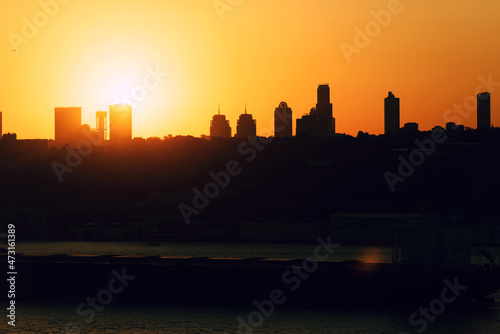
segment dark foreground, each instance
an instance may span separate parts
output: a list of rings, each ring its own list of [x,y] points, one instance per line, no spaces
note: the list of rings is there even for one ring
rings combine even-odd
[[[84,313],[111,303],[128,304],[185,305],[189,306],[246,305],[255,301],[262,307],[284,305],[304,308],[329,307],[333,308],[348,305],[414,305],[419,302],[428,303],[436,299],[440,300],[445,304],[456,304],[473,301],[483,301],[486,296],[495,293],[500,287],[500,272],[498,268],[479,267],[475,265],[459,270],[434,270],[389,263],[315,261],[299,259],[241,258],[230,259],[198,257],[118,256],[56,255],[18,255],[16,265],[19,274],[16,278],[16,300],[20,302],[38,302],[55,301],[81,303],[79,311]]]

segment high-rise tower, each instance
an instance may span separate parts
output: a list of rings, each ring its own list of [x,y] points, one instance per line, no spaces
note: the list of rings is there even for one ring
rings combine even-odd
[[[392,92],[388,92],[388,97],[384,101],[384,134],[388,134],[397,135],[399,131],[400,127],[400,99],[395,97],[395,96]]]
[[[241,138],[256,137],[256,123],[255,119],[252,118],[252,115],[247,113],[247,109],[245,105],[245,113],[240,115],[239,119],[237,123],[237,131],[235,136]]]
[[[107,140],[107,112],[105,111],[97,111],[96,114],[96,130],[100,132],[102,140]]]
[[[275,137],[292,137],[292,109],[288,107],[286,102],[281,102],[275,110],[274,114],[275,122]]]
[[[213,116],[213,119],[211,120],[210,131],[210,137],[212,138],[217,137],[226,138],[230,138],[231,136],[231,129],[230,125],[229,120],[226,120],[226,116],[220,114],[220,105],[219,107],[218,114]]]
[[[131,141],[132,137],[132,105],[117,104],[110,106],[110,111],[109,115],[110,119],[109,131],[110,137],[110,142],[115,143],[126,143]]]
[[[486,92],[477,94],[477,128],[491,128],[491,100],[490,93]]]
[[[55,145],[57,148],[61,148],[67,144],[72,147],[76,147],[81,136],[80,129],[81,131],[81,107],[60,107],[55,109]]]
[[[323,85],[319,85],[317,92],[317,103],[315,108],[312,108],[309,114],[305,115],[300,119],[296,120],[297,127],[296,132],[297,135],[301,135],[306,134],[315,137],[328,137],[335,134],[335,119],[333,116],[333,107],[331,102],[330,104],[330,89],[328,84]]]
[[[317,92],[317,102],[316,107],[317,121],[317,135],[323,137],[332,136],[335,132],[335,120],[333,117],[333,107],[331,102],[330,104],[330,89],[328,84],[323,85],[319,85]]]

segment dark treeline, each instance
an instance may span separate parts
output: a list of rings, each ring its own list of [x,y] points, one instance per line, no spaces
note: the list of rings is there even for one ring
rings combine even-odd
[[[1,205],[43,208],[50,212],[49,230],[52,237],[64,238],[68,224],[109,224],[126,222],[133,223],[138,215],[157,214],[167,217],[165,230],[182,231],[187,226],[178,207],[182,203],[193,207],[194,187],[202,192],[206,184],[213,181],[210,174],[225,170],[229,161],[236,160],[241,171],[239,175],[231,176],[229,184],[198,213],[190,216],[191,222],[208,221],[214,226],[238,228],[240,222],[252,222],[266,219],[278,222],[298,221],[327,222],[330,215],[339,212],[429,212],[446,215],[451,213],[463,215],[469,223],[493,219],[497,214],[500,184],[500,129],[447,131],[446,140],[433,150],[421,151],[425,159],[404,181],[395,183],[392,193],[384,174],[388,171],[397,175],[402,160],[408,160],[413,149],[418,149],[415,140],[431,140],[431,132],[408,133],[397,137],[370,135],[360,132],[357,137],[340,135],[330,138],[301,137],[281,139],[214,139],[210,141],[191,137],[179,137],[160,139],[134,140],[128,147],[115,147],[108,145],[96,148],[69,172],[64,172],[60,183],[54,169],[54,161],[67,166],[67,149],[28,153],[15,150],[4,150],[0,152]]]

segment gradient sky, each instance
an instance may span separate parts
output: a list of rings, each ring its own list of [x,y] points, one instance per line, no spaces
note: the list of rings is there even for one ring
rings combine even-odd
[[[498,41],[500,30],[500,0],[463,1],[449,0],[401,0],[397,11],[379,32],[372,30],[369,45],[363,46],[347,60],[340,46],[345,43],[355,46],[356,26],[364,31],[367,24],[373,28],[372,11],[386,10],[394,0],[243,0],[221,15],[215,10],[213,0],[73,0],[61,5],[44,23],[39,0],[0,0],[0,109],[3,113],[3,132],[16,132],[19,138],[54,138],[54,106],[82,106],[83,122],[95,127],[95,110],[105,110],[121,96],[141,86],[150,69],[160,68],[168,74],[158,86],[150,79],[146,97],[133,109],[133,136],[194,135],[209,134],[209,123],[220,102],[222,113],[226,114],[235,133],[237,119],[247,105],[257,122],[258,134],[272,134],[274,109],[284,100],[292,108],[294,120],[315,106],[317,84],[329,83],[338,132],[356,135],[359,130],[376,134],[383,133],[383,100],[390,90],[401,99],[401,123],[418,122],[423,131],[451,120],[476,128],[476,113],[445,113],[455,105],[473,104],[480,76],[490,79],[498,85],[479,89],[492,92],[492,124],[499,127],[500,71],[500,45]],[[29,33],[23,44],[13,45],[11,41],[13,34],[23,37],[24,18],[33,23],[35,17],[42,25],[36,34],[25,29]]]

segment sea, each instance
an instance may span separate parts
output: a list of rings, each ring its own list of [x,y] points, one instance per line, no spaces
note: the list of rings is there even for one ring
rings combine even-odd
[[[496,292],[494,305],[486,307],[473,306],[447,307],[441,314],[418,325],[411,325],[409,319],[414,312],[418,312],[420,307],[429,307],[429,305],[401,306],[397,305],[380,308],[362,305],[345,307],[302,309],[287,307],[286,303],[275,307],[265,315],[257,315],[253,300],[249,300],[246,306],[178,307],[155,305],[127,305],[111,303],[95,314],[95,318],[90,321],[77,313],[77,305],[48,300],[36,303],[17,302],[15,327],[9,325],[5,306],[0,333],[87,333],[91,334],[132,333],[206,334],[225,333],[254,333],[283,334],[308,333],[315,334],[346,333],[402,334],[425,333],[467,333],[500,334],[500,293]],[[302,258],[312,256],[316,244],[280,244],[221,242],[164,242],[157,246],[148,246],[143,242],[32,242],[18,242],[16,252],[27,254],[100,254],[180,256],[239,257]],[[367,247],[341,246],[330,256],[333,261],[358,260],[380,262],[391,262],[393,248],[380,246]],[[500,258],[500,247],[488,248],[495,257]],[[472,257],[473,263],[478,258]],[[475,254],[480,249],[474,249]]]

